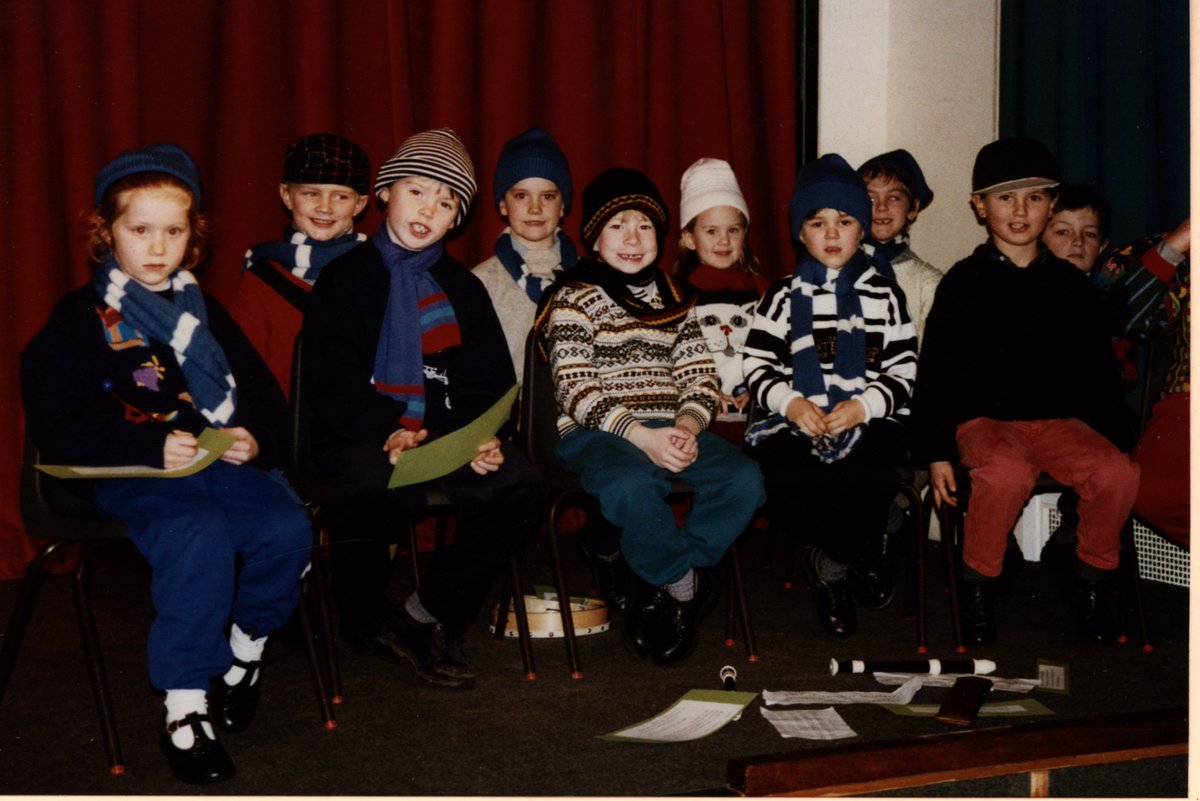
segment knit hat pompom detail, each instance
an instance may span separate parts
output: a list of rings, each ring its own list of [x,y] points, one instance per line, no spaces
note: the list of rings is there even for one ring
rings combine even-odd
[[[396,180],[406,177],[424,177],[444,183],[461,200],[454,226],[459,225],[466,215],[477,190],[473,163],[463,144],[451,128],[440,128],[417,133],[404,140],[397,150],[380,168],[374,187],[377,197]]]
[[[719,159],[701,158],[692,164],[681,177],[680,226],[685,228],[700,214],[709,209],[721,206],[729,206],[737,209],[748,224],[750,219],[749,209],[734,173],[728,162]]]
[[[538,127],[533,127],[506,142],[497,161],[493,183],[494,205],[498,206],[508,189],[526,178],[540,178],[551,181],[557,186],[562,195],[564,212],[570,209],[573,191],[571,177],[567,160],[554,139],[547,131]]]
[[[929,207],[935,195],[928,185],[921,169],[915,158],[906,149],[897,149],[874,157],[866,161],[857,169],[861,177],[877,172],[882,168],[886,168],[895,173],[911,192],[913,197],[919,202],[922,211]]]
[[[349,140],[332,133],[315,133],[301,137],[290,144],[285,155],[282,182],[287,183],[318,184],[331,184],[349,187],[363,196],[370,192],[370,173],[369,158],[364,150]]]
[[[668,216],[666,205],[654,184],[646,175],[634,169],[618,167],[606,170],[593,179],[582,191],[583,219],[581,226],[581,239],[586,252],[592,252],[604,224],[615,215],[626,210],[635,210],[644,213],[655,227],[660,246],[667,226]]]
[[[1057,161],[1044,144],[1037,140],[1011,137],[997,140],[984,146],[977,155],[972,174],[972,194],[1021,189],[1046,188],[1057,186],[1062,179]]]
[[[119,180],[135,174],[147,172],[159,172],[175,177],[184,183],[195,198],[196,207],[200,207],[201,197],[199,173],[193,160],[180,146],[167,143],[156,143],[141,148],[124,151],[97,172],[94,185],[94,200],[97,207],[101,206],[109,188]]]
[[[831,208],[850,215],[859,221],[865,232],[870,230],[872,208],[870,199],[862,179],[839,154],[827,154],[804,165],[798,173],[794,191],[789,204],[790,229],[794,239],[798,239],[804,220],[815,211],[825,208]]]

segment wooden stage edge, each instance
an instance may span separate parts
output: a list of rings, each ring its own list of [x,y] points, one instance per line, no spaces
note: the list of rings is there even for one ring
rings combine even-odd
[[[1188,711],[1182,708],[1140,713],[963,730],[915,737],[811,749],[730,760],[728,770],[729,789],[746,796],[782,796],[859,795],[953,781],[970,780],[1029,772],[1031,798],[1049,795],[1049,770],[1184,755],[1188,753]]]

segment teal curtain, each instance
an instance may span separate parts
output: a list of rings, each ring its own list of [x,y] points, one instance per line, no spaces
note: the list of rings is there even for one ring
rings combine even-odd
[[[1029,136],[1043,141],[1059,158],[1065,181],[1094,184],[1113,206],[1113,232],[1109,243],[1116,246],[1143,234],[1170,229],[1188,215],[1189,73],[1188,0],[1001,0],[1000,132],[1004,136]]]

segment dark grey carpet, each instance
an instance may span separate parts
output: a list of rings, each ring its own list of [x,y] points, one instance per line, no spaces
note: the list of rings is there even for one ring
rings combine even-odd
[[[915,655],[913,625],[902,617],[900,600],[881,613],[862,613],[859,635],[844,644],[823,637],[812,612],[810,592],[801,581],[791,590],[782,589],[781,556],[764,569],[765,537],[756,531],[743,542],[742,551],[761,660],[748,663],[741,645],[725,648],[723,602],[706,621],[697,652],[680,668],[658,668],[631,653],[618,629],[581,639],[584,680],[570,680],[561,641],[536,640],[538,679],[525,681],[516,640],[493,644],[482,619],[468,640],[468,655],[481,677],[474,691],[445,690],[421,683],[407,668],[340,651],[346,697],[335,732],[322,730],[303,652],[293,635],[274,640],[259,718],[249,732],[223,738],[240,771],[229,783],[196,790],[173,781],[157,748],[162,706],[145,679],[144,638],[151,615],[147,570],[134,552],[117,552],[94,577],[92,585],[127,768],[122,778],[108,776],[66,578],[48,576],[0,714],[0,793],[68,794],[505,795],[669,795],[722,793],[729,758],[817,747],[826,743],[782,739],[761,716],[757,700],[740,721],[700,742],[665,745],[613,744],[596,736],[649,717],[692,688],[717,688],[720,666],[736,665],[739,689],[884,690],[868,676],[829,676],[829,658],[906,658]],[[1074,642],[1064,600],[1043,565],[1027,562],[999,604],[1000,644],[971,653],[998,661],[1000,676],[1033,676],[1038,658],[1070,663],[1071,694],[1032,693],[1062,719],[1188,705],[1188,591],[1180,588],[1144,582],[1154,650],[1146,654],[1135,643],[1109,648],[1081,647]],[[1128,796],[1185,795],[1187,760],[1181,759],[1054,773],[1053,794]],[[877,706],[846,705],[838,709],[860,738],[883,739],[946,731],[930,718],[898,717]],[[905,795],[1026,795],[1027,779],[1014,777],[985,783],[943,784]],[[939,578],[929,585],[931,656],[952,657],[948,616]],[[526,584],[551,584],[546,543],[539,540],[525,559]],[[15,582],[0,582],[0,620],[7,620],[18,590]],[[588,587],[568,537],[564,542],[577,594]],[[937,704],[946,691],[926,687],[915,700]],[[980,718],[978,726],[1035,720]]]

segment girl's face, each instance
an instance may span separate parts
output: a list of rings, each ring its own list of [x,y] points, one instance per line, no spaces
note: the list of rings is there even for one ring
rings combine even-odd
[[[863,229],[861,223],[851,215],[832,208],[823,208],[813,214],[803,222],[798,238],[810,255],[830,270],[840,270],[856,253],[863,239]]]
[[[1085,273],[1090,273],[1094,266],[1100,253],[1108,244],[1102,237],[1099,217],[1090,206],[1079,209],[1061,211],[1054,213],[1042,236],[1042,241],[1055,256],[1068,261]]]
[[[602,260],[622,273],[634,274],[653,263],[658,254],[656,228],[646,215],[639,211],[628,209],[615,214],[604,225],[594,247]]]
[[[422,176],[401,177],[390,186],[382,190],[380,197],[387,206],[386,215],[388,228],[394,240],[409,251],[420,251],[433,245],[444,237],[454,225],[459,210],[459,199],[445,183]]]
[[[365,208],[369,198],[346,186],[327,184],[281,183],[280,188],[281,200],[292,215],[294,227],[309,238],[319,241],[327,241],[350,232],[353,228],[355,216]]]
[[[866,187],[872,203],[871,235],[876,242],[885,243],[906,231],[908,227],[917,217],[919,209],[906,188],[896,180],[877,176],[867,183]]]
[[[684,247],[695,251],[701,263],[717,269],[727,269],[738,263],[742,256],[747,228],[746,223],[740,211],[730,206],[718,206],[704,211],[697,215],[691,229],[682,231],[681,241]]]
[[[159,186],[129,190],[117,197],[118,214],[111,226],[112,252],[121,270],[146,288],[155,291],[165,288],[170,277],[180,266],[185,256],[190,237],[189,213],[193,198],[185,190],[172,186]]]

